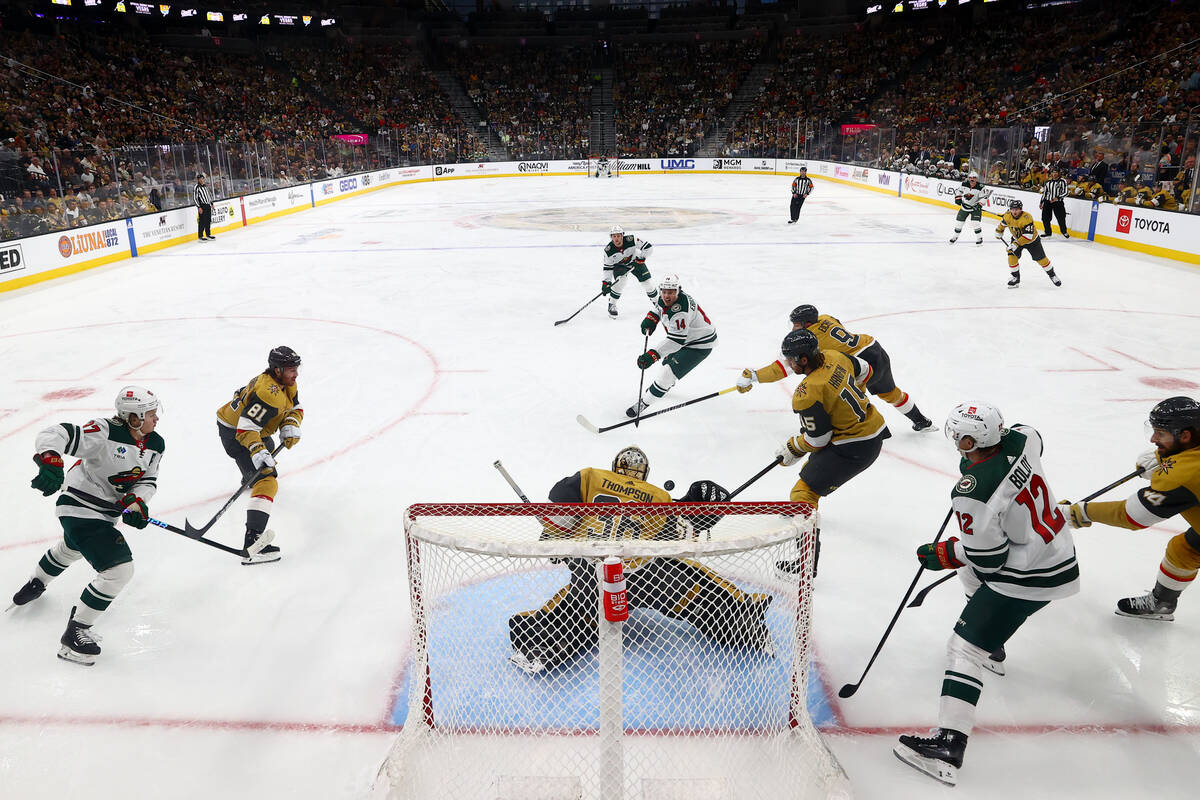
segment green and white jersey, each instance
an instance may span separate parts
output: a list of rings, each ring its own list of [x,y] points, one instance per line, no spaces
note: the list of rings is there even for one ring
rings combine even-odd
[[[991,195],[992,189],[986,187],[977,181],[975,187],[970,187],[970,180],[962,182],[961,186],[955,189],[955,196],[961,200],[961,206],[963,210],[969,211],[973,211],[981,208],[987,197]]]
[[[663,358],[685,347],[700,349],[713,349],[717,341],[717,332],[713,324],[702,309],[691,297],[680,290],[675,302],[669,307],[664,307],[660,296],[656,303],[661,322],[667,332],[667,338],[653,347]]]
[[[624,234],[621,247],[615,246],[610,239],[604,250],[603,267],[605,278],[619,277],[634,267],[638,261],[643,262],[652,250],[652,244],[630,234]]]
[[[974,464],[964,458],[959,465],[962,476],[952,492],[952,505],[962,537],[955,547],[955,555],[995,592],[1020,599],[1047,601],[1069,596],[1079,591],[1079,574],[1071,531],[1047,483],[1040,460],[1043,446],[1040,434],[1031,427],[1018,424],[1003,431],[999,450],[986,460]]]
[[[120,516],[117,510],[82,498],[70,490],[116,505],[127,492],[133,492],[148,504],[155,493],[157,477],[165,445],[163,438],[157,433],[151,433],[139,444],[126,426],[108,419],[95,419],[81,426],[68,423],[55,425],[40,432],[36,438],[36,452],[41,453],[50,450],[60,453],[67,464],[72,456],[80,461],[68,469],[65,476],[65,491],[59,496],[56,506],[57,516],[91,519],[116,520]]]

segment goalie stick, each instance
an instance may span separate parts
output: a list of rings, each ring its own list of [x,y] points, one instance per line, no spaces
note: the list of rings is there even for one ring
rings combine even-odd
[[[520,488],[512,477],[503,465],[500,460],[496,460],[493,465],[518,496],[524,503],[531,503],[529,499]]]
[[[577,422],[593,433],[599,434],[662,414],[666,413],[725,394],[735,391],[737,387],[736,386],[715,392],[647,414],[609,426],[599,427],[590,422],[583,414],[577,415]]]

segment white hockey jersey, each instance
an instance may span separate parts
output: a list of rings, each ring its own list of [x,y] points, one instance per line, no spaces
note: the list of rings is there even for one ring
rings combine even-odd
[[[658,307],[655,312],[660,316],[660,320],[667,332],[667,338],[653,347],[661,357],[665,357],[685,347],[700,349],[712,349],[717,341],[717,331],[703,310],[692,297],[680,291],[674,303],[669,307],[663,308],[661,297],[656,301]]]
[[[618,248],[610,241],[604,248],[603,269],[608,277],[607,273],[612,273],[615,277],[619,277],[635,266],[635,262],[645,260],[652,250],[652,245],[638,237],[626,233],[623,237],[622,245]]]
[[[981,208],[984,201],[992,194],[992,189],[986,187],[977,181],[975,187],[969,186],[969,181],[963,181],[962,185],[955,189],[955,197],[961,200],[961,206],[963,210],[969,211],[973,211]]]
[[[36,438],[36,452],[41,453],[50,450],[60,453],[67,464],[72,456],[80,460],[65,473],[64,491],[56,502],[56,516],[92,519],[115,520],[121,516],[116,507],[126,493],[133,492],[148,504],[155,493],[157,477],[165,445],[163,438],[156,431],[137,443],[126,426],[107,419],[94,419],[80,426],[64,422],[41,431]]]
[[[1040,460],[1043,446],[1040,434],[1031,427],[1018,424],[1003,431],[1000,449],[990,458],[974,464],[964,458],[959,465],[962,476],[952,492],[952,506],[961,534],[953,555],[973,569],[976,577],[1000,594],[1033,601],[1047,601],[1066,597],[1079,592],[1079,573],[1071,531],[1047,483]]]

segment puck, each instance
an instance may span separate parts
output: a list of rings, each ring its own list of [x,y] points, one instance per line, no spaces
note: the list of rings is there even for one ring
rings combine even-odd
[[[667,480],[664,484],[664,489],[668,491],[673,490],[675,486],[675,482],[671,480]]]

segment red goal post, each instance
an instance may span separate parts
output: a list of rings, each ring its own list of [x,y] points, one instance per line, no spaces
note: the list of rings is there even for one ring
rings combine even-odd
[[[412,622],[407,707],[402,731],[379,772],[374,796],[393,798],[605,798],[825,798],[849,793],[845,774],[808,717],[812,576],[817,544],[817,520],[802,503],[429,504],[410,505],[404,514]],[[630,612],[628,621],[609,622],[603,610],[601,566],[606,558],[623,564]]]

